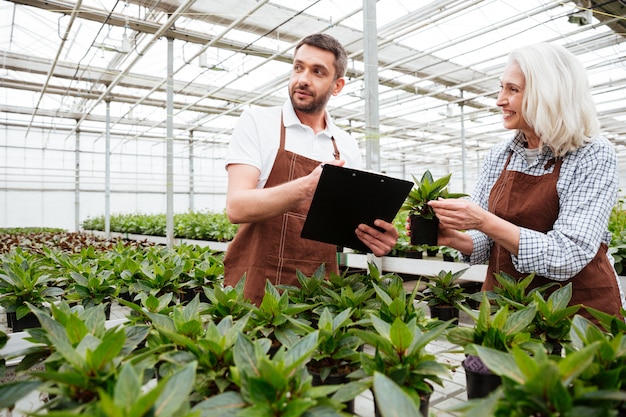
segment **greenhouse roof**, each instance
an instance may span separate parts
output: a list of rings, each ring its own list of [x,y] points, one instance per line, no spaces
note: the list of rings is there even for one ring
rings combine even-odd
[[[173,65],[173,139],[193,140],[197,149],[224,147],[241,112],[249,107],[279,105],[287,98],[287,84],[293,48],[303,36],[322,31],[341,40],[349,54],[347,82],[343,92],[329,102],[329,110],[337,123],[355,135],[369,159],[366,95],[377,102],[379,170],[412,172],[440,165],[451,171],[478,167],[485,151],[506,136],[495,101],[506,56],[512,48],[535,42],[546,41],[564,45],[578,56],[587,68],[604,134],[616,145],[622,173],[626,173],[626,90],[625,1],[476,0],[377,0],[375,17],[379,84],[374,96],[367,90],[364,55],[364,7],[369,0],[239,0],[235,1],[185,0],[13,0],[0,2],[2,65],[0,69],[0,124],[24,129],[27,142],[31,131],[45,129],[72,137],[76,131],[105,136],[108,108],[110,134],[125,141],[162,139],[167,136],[167,101],[168,61]],[[171,62],[168,58],[168,38],[173,42]]]

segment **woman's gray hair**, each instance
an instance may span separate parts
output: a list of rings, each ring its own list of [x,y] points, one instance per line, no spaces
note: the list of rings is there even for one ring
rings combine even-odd
[[[580,147],[598,133],[600,126],[594,102],[590,90],[586,70],[578,59],[564,47],[548,43],[537,43],[513,50],[509,55],[508,62],[516,62],[525,76],[525,89],[522,104],[524,119],[541,139],[541,144],[550,147],[557,157]]]

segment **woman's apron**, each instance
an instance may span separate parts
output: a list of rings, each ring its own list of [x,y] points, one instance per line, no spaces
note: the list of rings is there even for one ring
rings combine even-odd
[[[540,176],[534,176],[506,169],[511,159],[510,154],[503,171],[491,190],[488,206],[490,212],[518,226],[546,233],[551,230],[559,214],[559,199],[556,187],[563,159],[551,160],[546,164],[546,170],[554,163],[553,173]],[[621,299],[613,267],[607,257],[607,245],[602,243],[596,255],[588,265],[572,278],[565,281],[556,281],[536,275],[528,289],[535,288],[548,283],[557,283],[563,285],[572,282],[572,297],[569,305],[581,304],[620,317]],[[505,272],[519,280],[529,274],[521,273],[514,268],[510,252],[494,241],[486,278],[482,288],[484,292],[498,285],[493,273]],[[578,313],[588,318],[592,317],[582,308]]]
[[[225,275],[224,284],[235,287],[245,273],[244,295],[258,306],[264,297],[266,280],[273,284],[300,286],[296,277],[296,269],[310,277],[321,264],[325,264],[326,270],[338,273],[337,246],[301,238],[300,234],[311,203],[307,202],[296,209],[262,222],[241,224],[236,236],[229,245],[224,259]],[[321,162],[285,150],[285,127],[281,116],[280,145],[271,171],[264,188],[272,187],[310,174]],[[335,140],[331,138],[334,149],[334,159],[339,159],[340,155]]]

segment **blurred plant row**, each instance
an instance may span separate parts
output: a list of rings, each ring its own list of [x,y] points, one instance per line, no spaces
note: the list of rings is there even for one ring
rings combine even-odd
[[[188,212],[174,214],[174,237],[198,240],[207,240],[225,242],[233,239],[239,226],[231,224],[224,212]],[[136,213],[134,214],[115,214],[110,216],[110,231],[122,233],[162,236],[166,236],[166,214],[144,214]],[[105,220],[104,216],[90,217],[83,221],[82,228],[86,230],[105,231]]]

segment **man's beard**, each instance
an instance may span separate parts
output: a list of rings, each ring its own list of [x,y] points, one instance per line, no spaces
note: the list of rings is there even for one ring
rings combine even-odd
[[[327,91],[326,96],[318,96],[314,97],[313,101],[307,104],[300,103],[294,99],[294,95],[295,90],[290,90],[289,94],[292,105],[295,110],[305,113],[310,114],[314,114],[324,110],[325,107],[329,100],[332,95],[332,88]],[[304,91],[310,92],[305,89]]]

